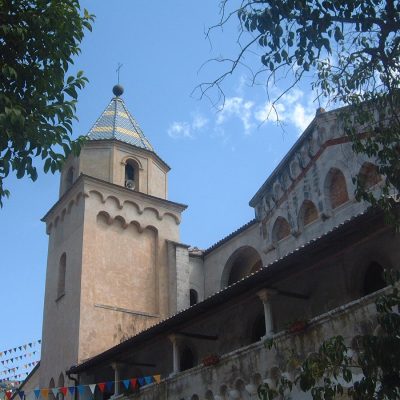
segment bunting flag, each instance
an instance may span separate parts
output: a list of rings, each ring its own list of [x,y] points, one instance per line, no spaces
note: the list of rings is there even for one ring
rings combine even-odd
[[[22,351],[22,349],[32,348],[36,346],[41,344],[41,340],[40,339],[21,345],[19,345],[9,349],[0,351],[0,358],[4,356],[3,355],[11,354],[12,352],[17,353],[18,351]]]
[[[105,389],[106,384],[103,382],[104,383],[99,383],[98,386],[101,392],[103,393]]]
[[[36,399],[47,400],[51,392],[56,397],[61,392],[65,397],[69,391],[72,398],[77,390],[81,396],[85,393],[86,387],[88,387],[93,397],[97,386],[102,394],[107,390],[107,392],[112,392],[116,383],[122,382],[126,390],[130,388],[134,390],[143,386],[155,383],[159,384],[161,381],[161,375],[150,375],[148,376],[140,377],[122,380],[120,381],[110,381],[93,384],[82,385],[65,387],[49,388],[34,389],[33,392]],[[28,393],[13,387],[10,391],[10,387],[6,390],[0,387],[0,391],[5,392],[7,400],[11,400],[11,396],[15,393],[19,395],[20,400],[25,400]],[[18,385],[23,382],[19,381],[17,382],[11,382],[11,385],[15,384]]]
[[[85,390],[85,386],[83,385],[79,385],[78,384],[77,389],[80,395],[83,395]]]
[[[130,380],[132,387],[134,390],[137,386],[137,378],[134,378]]]
[[[125,386],[126,389],[129,389],[130,383],[130,381],[131,380],[127,379],[122,381],[124,386]]]

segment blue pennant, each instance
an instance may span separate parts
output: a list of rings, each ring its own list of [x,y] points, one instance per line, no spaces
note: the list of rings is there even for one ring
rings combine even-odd
[[[80,395],[84,394],[85,390],[85,385],[78,385],[77,387],[79,394],[82,394]]]
[[[40,389],[35,389],[34,392],[36,399],[38,399],[40,395]]]
[[[129,389],[130,381],[131,380],[127,379],[122,381],[126,389]]]
[[[145,379],[143,378],[138,378],[139,387],[140,386],[146,385],[145,384]]]
[[[73,386],[69,387],[68,386],[69,393],[70,391],[71,396],[73,396],[75,392],[75,387]]]
[[[153,381],[153,380],[152,376],[148,376],[144,377],[144,378],[147,385],[152,383]]]
[[[106,382],[106,385],[107,391],[111,392],[113,387],[114,382],[113,381],[110,381]]]

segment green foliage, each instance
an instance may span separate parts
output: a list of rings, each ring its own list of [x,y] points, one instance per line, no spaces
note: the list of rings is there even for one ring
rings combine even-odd
[[[344,394],[354,400],[394,400],[400,398],[400,295],[397,283],[400,277],[399,272],[393,272],[387,276],[388,282],[392,284],[392,289],[389,293],[379,296],[376,301],[377,319],[382,332],[354,337],[352,343],[353,349],[348,346],[342,336],[335,336],[323,342],[316,353],[311,354],[301,362],[299,357],[293,349],[287,350],[283,349],[287,354],[287,364],[298,365],[298,375],[291,380],[282,375],[274,388],[264,382],[258,389],[259,398],[263,400],[271,400],[279,397],[287,398],[295,387],[304,392],[309,392],[314,400],[332,400]],[[269,339],[266,343],[268,349],[276,348],[281,351],[273,340]]]
[[[382,194],[376,198],[359,184],[356,197],[379,205],[388,211],[392,210],[391,196],[394,188],[400,190],[400,163],[399,159],[400,125],[399,111],[400,107],[400,4],[398,0],[335,0],[331,1],[311,0],[243,0],[239,2],[232,0],[221,0],[222,17],[217,27],[222,27],[237,16],[240,24],[238,42],[240,46],[239,54],[232,59],[224,58],[221,62],[230,63],[227,71],[210,84],[201,85],[203,93],[211,87],[221,88],[220,83],[240,65],[246,65],[246,55],[260,54],[260,69],[253,72],[253,82],[259,83],[263,76],[267,90],[279,81],[288,82],[286,87],[273,104],[305,77],[311,80],[317,98],[335,106],[346,106],[342,111],[343,130],[354,140],[354,151],[377,159],[379,172],[386,177]]]
[[[85,28],[91,30],[91,24],[94,17],[84,10],[81,16],[79,0],[0,0],[0,190],[0,207],[4,197],[10,194],[3,184],[5,179],[13,170],[18,178],[22,178],[26,173],[33,181],[37,179],[37,170],[34,164],[34,157],[41,157],[44,161],[44,170],[54,172],[60,169],[63,161],[70,152],[78,155],[83,139],[71,140],[72,123],[75,118],[75,108],[78,90],[84,87],[87,80],[81,70],[74,76],[67,76],[68,68],[73,62],[73,57],[80,53],[79,45],[82,40]]]

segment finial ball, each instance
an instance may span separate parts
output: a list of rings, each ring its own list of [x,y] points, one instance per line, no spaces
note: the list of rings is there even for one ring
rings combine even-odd
[[[123,94],[124,90],[122,86],[118,84],[114,86],[112,90],[113,90],[113,94],[117,97],[121,96]]]

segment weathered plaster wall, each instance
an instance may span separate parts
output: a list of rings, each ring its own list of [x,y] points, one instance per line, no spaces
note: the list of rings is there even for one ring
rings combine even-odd
[[[204,292],[204,296],[207,297],[223,288],[222,277],[227,263],[231,255],[238,249],[242,247],[247,246],[254,248],[259,253],[265,266],[265,262],[264,260],[265,256],[262,251],[263,245],[259,232],[259,228],[257,224],[253,224],[249,228],[237,235],[236,235],[230,240],[224,243],[205,255],[204,260],[205,287]]]
[[[48,387],[51,378],[57,381],[59,374],[67,369],[77,360],[78,354],[79,323],[80,319],[81,281],[81,271],[85,199],[79,187],[75,187],[63,201],[48,215],[46,220],[49,237],[48,260],[46,276],[45,297],[43,320],[42,345],[40,373],[40,387]],[[57,298],[60,259],[64,253],[66,257],[65,294],[61,298]]]
[[[79,361],[83,360],[117,344],[169,315],[168,292],[168,267],[167,240],[179,241],[180,208],[172,204],[143,196],[139,193],[114,186],[106,187],[100,182],[86,180],[85,188],[86,200],[83,245],[81,315],[80,332]]]

